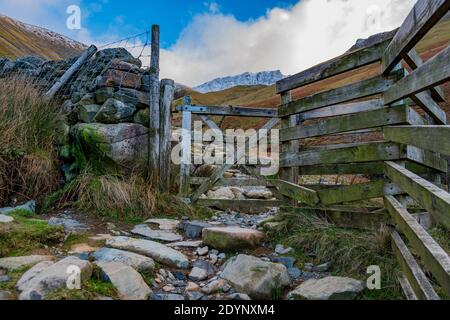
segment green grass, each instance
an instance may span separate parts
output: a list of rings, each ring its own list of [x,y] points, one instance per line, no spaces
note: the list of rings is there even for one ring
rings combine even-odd
[[[297,261],[297,266],[301,269],[304,263],[311,262],[315,265],[331,261],[333,275],[350,277],[365,281],[370,276],[366,274],[367,268],[372,265],[380,266],[382,274],[382,290],[376,290],[372,291],[366,290],[361,298],[366,299],[388,300],[393,299],[403,299],[401,289],[397,281],[396,276],[399,269],[395,258],[392,254],[387,230],[382,229],[378,231],[366,231],[340,228],[320,218],[309,213],[281,213],[277,220],[281,222],[277,229],[267,232],[272,243],[280,243],[294,248]]]

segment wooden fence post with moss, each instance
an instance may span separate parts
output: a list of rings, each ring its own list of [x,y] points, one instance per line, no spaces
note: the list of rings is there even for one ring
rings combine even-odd
[[[153,25],[151,35],[151,58],[149,75],[150,80],[149,125],[149,143],[148,147],[149,153],[148,157],[149,161],[148,166],[148,175],[157,186],[159,179],[160,157],[160,132],[161,128],[160,115],[160,90],[159,75],[160,33],[160,29],[158,25]]]
[[[174,98],[175,84],[173,80],[167,79],[162,79],[160,86],[160,113],[161,131],[159,148],[160,154],[160,181],[159,186],[161,191],[168,192],[170,187],[171,161],[170,155],[171,151],[171,133],[172,135],[171,126],[172,125],[171,108],[172,102]]]

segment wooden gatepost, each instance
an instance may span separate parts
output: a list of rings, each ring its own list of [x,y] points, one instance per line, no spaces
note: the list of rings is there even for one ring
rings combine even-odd
[[[271,118],[264,128],[272,128],[281,121],[280,141],[281,147],[279,179],[267,179],[257,176],[249,181],[233,181],[223,178],[223,174],[233,166],[225,165],[216,170],[209,178],[190,178],[188,167],[182,170],[181,195],[193,202],[202,201],[207,205],[219,206],[221,200],[201,200],[201,195],[214,186],[241,183],[249,184],[264,181],[265,185],[275,188],[283,197],[275,201],[292,210],[323,211],[330,214],[334,212],[350,214],[354,220],[375,226],[384,223],[392,224],[392,246],[403,272],[398,279],[408,299],[440,299],[429,278],[430,274],[446,294],[450,297],[450,257],[430,235],[409,205],[413,203],[436,224],[450,230],[450,194],[443,182],[448,170],[448,163],[443,156],[450,156],[450,130],[445,113],[439,105],[446,98],[440,85],[450,80],[450,46],[424,63],[414,47],[450,9],[450,0],[419,0],[398,31],[394,36],[364,48],[353,51],[277,82],[277,90],[282,102],[278,109],[261,109],[234,107],[191,106],[187,103],[178,110],[183,112],[183,126],[190,131],[192,114],[199,114],[207,125],[216,130],[208,115],[256,116]],[[295,90],[336,76],[354,78],[355,71],[366,76],[358,81],[326,91],[318,92],[295,100]],[[343,183],[329,186],[304,184],[302,176],[361,175],[366,180],[359,183]],[[360,142],[345,142],[330,144],[310,144],[314,139],[330,137],[337,141],[356,134],[367,138]],[[240,205],[258,205],[254,200],[242,200],[248,203],[225,199],[221,205],[236,207]],[[379,207],[372,208],[363,203],[372,199],[383,199]],[[189,192],[191,185],[198,185],[193,194]]]

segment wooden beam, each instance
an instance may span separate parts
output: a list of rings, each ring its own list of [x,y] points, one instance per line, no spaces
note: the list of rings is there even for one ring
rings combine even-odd
[[[391,104],[398,101],[434,87],[447,81],[450,79],[450,46],[449,46],[431,59],[395,84],[383,94],[384,101],[386,105]]]
[[[407,53],[404,57],[405,62],[410,66],[412,70],[414,70],[418,68],[424,64],[423,60],[422,59],[415,49],[413,48],[412,50]],[[438,102],[446,102],[444,90],[439,86],[436,87],[430,89],[432,98],[436,100]]]
[[[331,164],[370,162],[396,160],[400,159],[400,145],[395,143],[387,142],[372,142],[370,143],[355,144],[349,147],[345,147],[341,148],[337,147],[331,147],[326,149],[312,150],[295,153],[281,153],[280,160],[281,167],[302,166],[324,165]]]
[[[302,113],[299,116],[301,121],[311,120],[320,118],[324,118],[350,114],[362,112],[376,110],[384,108],[384,101],[380,99],[373,99],[365,101],[341,104],[330,106],[326,108],[314,110]]]
[[[436,153],[420,149],[416,147],[407,145],[404,150],[405,154],[402,158],[415,162],[423,166],[439,171],[443,173],[447,173],[448,165],[447,161],[443,159]]]
[[[415,47],[415,46],[448,11],[450,8],[450,0],[419,0],[416,4],[403,23],[386,50],[383,56],[382,63],[382,71],[385,75],[394,69],[394,68],[408,52]]]
[[[190,170],[192,157],[191,153],[191,149],[192,141],[191,143],[192,127],[192,114],[188,111],[184,111],[182,115],[182,161],[180,165],[180,196],[185,197],[189,196],[190,186]]]
[[[346,164],[324,165],[304,166],[300,167],[300,175],[328,175],[351,174],[381,174],[384,169],[384,162],[370,162],[368,163],[352,163]]]
[[[404,275],[403,274],[398,276],[398,280],[403,291],[406,299],[410,301],[415,301],[419,299],[417,297],[413,290],[411,285]]]
[[[432,98],[428,91],[424,91],[411,96],[411,98],[415,104],[416,104],[420,107],[438,124],[443,124],[443,125],[447,124],[447,118],[446,114],[440,107]]]
[[[405,244],[398,232],[394,231],[391,233],[392,243],[392,248],[404,273],[415,293],[418,298],[422,300],[440,300],[439,296],[438,296],[433,287]]]
[[[347,53],[343,55],[310,68],[295,75],[286,78],[277,82],[276,86],[278,94],[315,82],[370,64],[381,60],[383,54],[390,42],[392,38],[389,38],[371,46]]]
[[[333,105],[367,97],[382,93],[393,85],[404,76],[404,70],[398,70],[387,76],[377,76],[373,78],[365,80],[327,91],[319,93],[291,102],[284,104],[279,107],[278,116],[283,117],[312,110],[318,109]]]
[[[407,237],[410,244],[423,260],[423,262],[427,269],[430,270],[440,285],[450,297],[450,257],[439,245],[425,230],[409,212],[392,196],[386,196],[384,199],[385,205],[397,226],[406,237]]]
[[[269,180],[268,182],[273,186],[277,187],[280,193],[285,196],[291,199],[313,206],[319,203],[319,199],[316,191],[309,189],[287,181],[279,180]]]
[[[173,101],[175,88],[174,80],[164,79],[161,80],[160,97],[160,115],[161,123],[160,148],[160,190],[164,192],[168,192],[170,188],[171,166],[171,157],[170,159],[171,147],[172,124],[171,107]]]
[[[343,133],[357,130],[380,127],[397,124],[415,124],[415,121],[410,121],[410,108],[404,105],[389,107],[373,111],[369,111],[320,120],[309,125],[302,125],[280,130],[280,142],[288,141],[321,136],[339,133]]]
[[[194,114],[213,115],[230,116],[253,117],[268,118],[272,118],[277,117],[278,109],[268,108],[255,108],[236,106],[203,106],[183,105],[176,108],[177,111],[189,111]]]
[[[448,229],[450,229],[450,194],[428,181],[411,172],[403,167],[393,162],[386,162],[385,167],[385,175],[393,182],[401,188],[429,212],[437,222],[441,224]]]
[[[48,91],[45,96],[49,98],[53,98],[77,71],[81,68],[83,64],[93,56],[98,50],[96,46],[92,45],[87,49],[83,53],[71,67],[62,75]]]
[[[223,178],[223,174],[230,169],[245,156],[246,150],[238,150],[238,152],[234,164],[226,164],[217,169],[193,194],[191,200],[192,202],[196,202],[201,196],[213,186],[217,183],[217,181]],[[262,129],[269,130],[276,126],[279,122],[279,119],[273,118],[264,125]],[[258,137],[258,142],[264,137]]]
[[[384,134],[385,138],[392,141],[415,146],[422,149],[436,152],[450,156],[450,126],[393,126],[384,128]]]
[[[383,179],[382,180],[372,181],[373,182],[338,187],[318,191],[318,195],[320,199],[320,203],[323,205],[330,205],[348,202],[352,202],[357,201],[383,197],[385,195],[392,195],[403,194],[402,190],[393,184]]]

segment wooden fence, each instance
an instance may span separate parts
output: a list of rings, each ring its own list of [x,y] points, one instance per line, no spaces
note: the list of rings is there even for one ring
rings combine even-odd
[[[281,143],[280,172],[278,179],[272,180],[256,175],[250,180],[223,179],[223,174],[233,166],[224,164],[208,178],[190,178],[188,165],[182,166],[180,194],[194,202],[215,185],[266,185],[276,190],[279,199],[270,203],[260,200],[244,200],[238,201],[202,200],[205,204],[220,207],[259,206],[275,206],[281,203],[285,206],[304,207],[331,212],[355,213],[358,219],[372,219],[372,225],[380,222],[373,217],[381,213],[383,222],[393,222],[392,245],[403,272],[398,278],[408,299],[440,299],[432,283],[438,284],[446,294],[450,297],[450,257],[429,234],[413,212],[426,212],[435,223],[450,230],[450,195],[442,180],[449,168],[444,156],[450,156],[450,128],[447,124],[446,114],[439,105],[446,98],[440,85],[450,79],[450,46],[424,63],[414,47],[450,9],[450,0],[419,0],[394,37],[346,54],[279,81],[276,86],[282,102],[278,109],[268,109],[229,107],[191,106],[189,102],[177,109],[183,112],[183,127],[190,132],[192,114],[201,115],[204,122],[214,130],[219,128],[207,116],[212,115],[225,115],[270,118],[264,128],[272,128],[281,121],[280,139]],[[379,65],[379,75],[296,100],[292,99],[294,90],[336,76],[363,68],[371,65]],[[312,175],[343,175],[364,175],[368,180],[364,183],[322,187],[300,184],[301,177]],[[371,132],[380,135],[378,141],[370,140],[358,143],[306,146],[303,142],[313,139]],[[364,210],[359,202],[378,198],[385,199],[380,208]],[[190,150],[190,139],[186,139],[184,150]],[[190,185],[197,185],[196,190],[190,195]],[[412,201],[416,206],[408,206]]]

